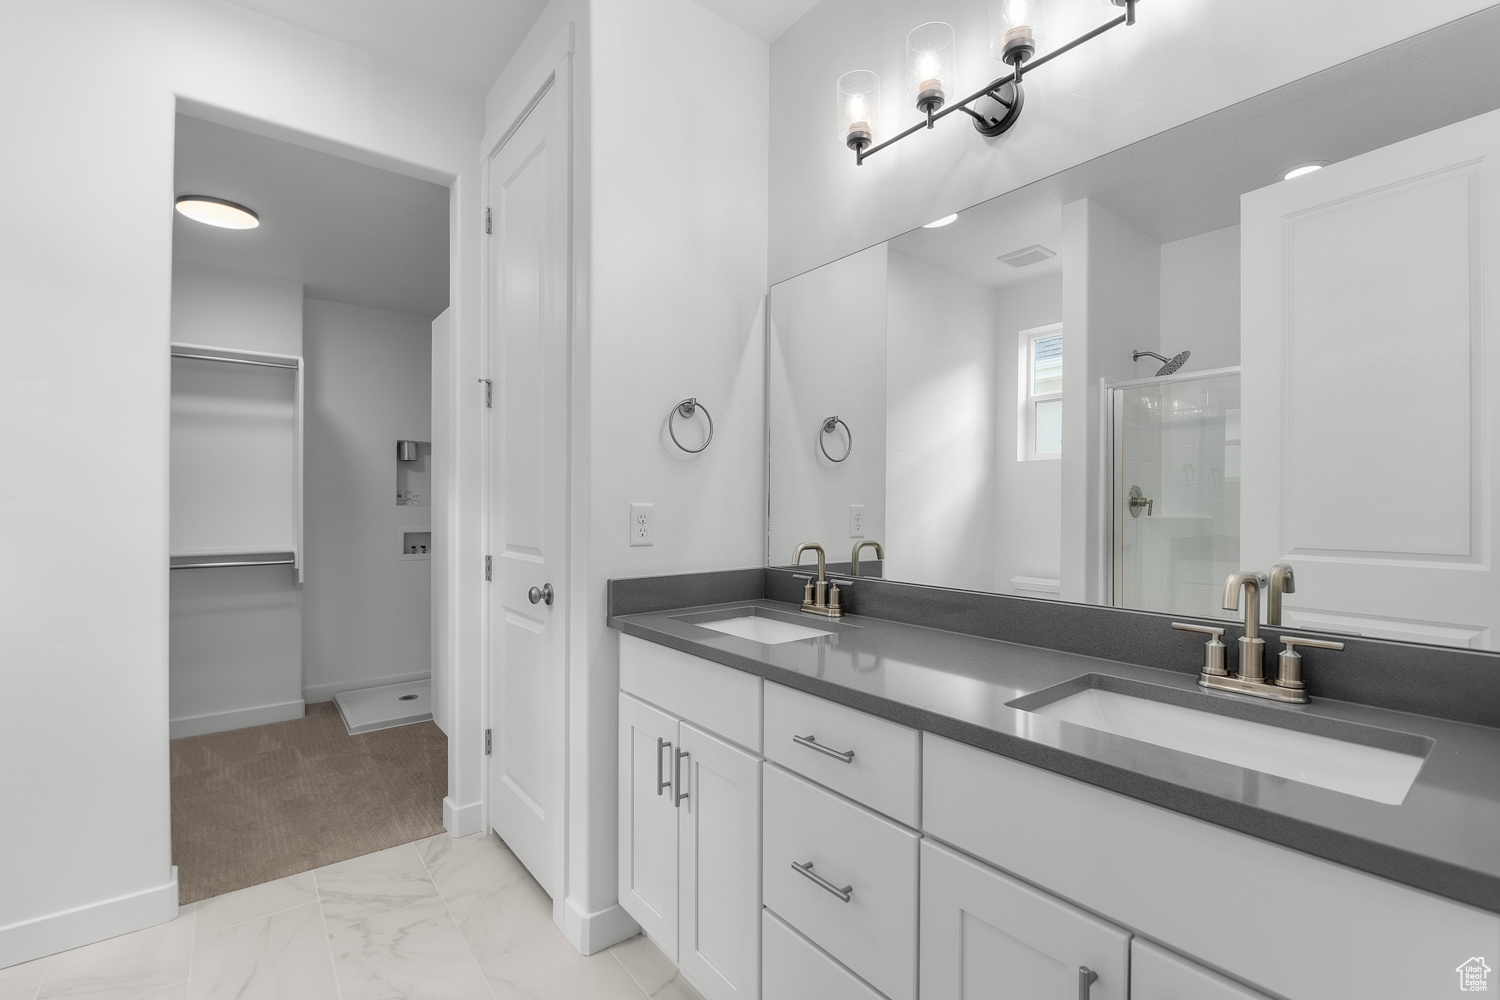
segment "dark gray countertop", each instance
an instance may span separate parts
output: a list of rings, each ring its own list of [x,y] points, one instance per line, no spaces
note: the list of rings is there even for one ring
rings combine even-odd
[[[1500,730],[1321,698],[1306,706],[1281,706],[1203,691],[1189,674],[854,615],[841,618],[837,635],[770,645],[718,632],[682,620],[683,616],[748,607],[819,629],[827,621],[769,600],[739,600],[732,603],[610,617],[609,625],[626,634],[684,651],[872,714],[1500,914]],[[1401,805],[1388,805],[1160,747],[1008,707],[1007,703],[1090,673],[1159,685],[1196,698],[1219,700],[1221,714],[1276,713],[1293,728],[1332,735],[1352,723],[1433,740],[1417,780]]]

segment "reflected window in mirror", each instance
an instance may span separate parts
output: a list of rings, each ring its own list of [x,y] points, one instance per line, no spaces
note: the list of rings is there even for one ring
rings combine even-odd
[[[1024,382],[1018,397],[1023,405],[1019,426],[1018,459],[1023,460],[1060,459],[1062,449],[1062,401],[1064,346],[1062,327],[1057,324],[1021,332],[1020,339],[1022,355],[1020,367]]]

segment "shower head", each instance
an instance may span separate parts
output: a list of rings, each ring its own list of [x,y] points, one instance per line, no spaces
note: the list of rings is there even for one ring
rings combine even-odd
[[[1142,357],[1148,356],[1165,362],[1156,374],[1157,377],[1169,375],[1174,373],[1181,369],[1191,356],[1191,351],[1184,351],[1170,358],[1164,356],[1151,351],[1142,351],[1138,350],[1133,352],[1133,360],[1137,361]]]

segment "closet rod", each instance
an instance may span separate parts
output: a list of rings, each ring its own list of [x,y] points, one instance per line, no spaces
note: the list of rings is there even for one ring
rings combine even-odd
[[[178,358],[195,359],[257,366],[295,369],[299,367],[296,362],[264,361],[239,358],[205,355],[173,351],[171,357]]]
[[[231,561],[183,564],[170,566],[171,570],[238,567],[295,565],[295,560],[290,559],[271,561]]]

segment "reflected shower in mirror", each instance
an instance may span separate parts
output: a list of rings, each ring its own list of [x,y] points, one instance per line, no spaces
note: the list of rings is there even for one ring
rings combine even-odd
[[[948,225],[918,229],[772,286],[768,320],[769,563],[786,566],[799,543],[823,544],[833,573],[847,575],[857,545],[879,541],[883,558],[861,562],[860,574],[929,585],[1203,617],[1235,618],[1222,604],[1226,575],[1294,566],[1297,591],[1277,595],[1286,627],[1494,649],[1500,622],[1500,454],[1500,299],[1500,272],[1477,249],[1500,241],[1500,178],[1500,11],[1495,7],[1122,149],[964,211]],[[1326,168],[1284,180],[1290,166],[1316,161]]]

